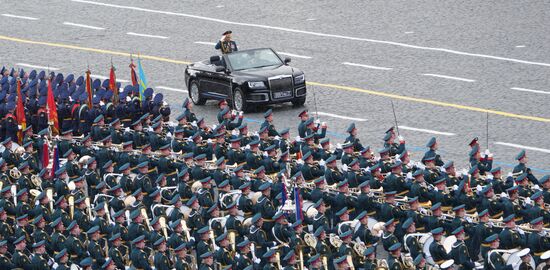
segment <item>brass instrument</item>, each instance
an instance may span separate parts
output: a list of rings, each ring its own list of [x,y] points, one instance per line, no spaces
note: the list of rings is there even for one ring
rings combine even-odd
[[[15,205],[17,205],[17,195],[16,197],[17,191],[17,185],[13,184],[10,189],[13,196],[14,204]]]
[[[300,248],[299,253],[300,266],[300,270],[304,270],[304,261],[303,250],[304,249]]]
[[[406,256],[402,254],[401,256],[403,263],[404,269],[408,270],[412,270],[416,269],[415,264],[414,266],[413,258],[409,256]]]
[[[190,241],[191,239],[190,231],[188,227],[187,226],[186,221],[183,219],[181,219],[181,223],[183,231],[185,232],[186,240],[186,241]]]
[[[326,256],[322,256],[322,262],[324,269],[324,270],[328,270],[328,258]]]
[[[104,205],[104,209],[106,214],[106,218],[109,223],[111,222],[111,218],[109,209],[107,201],[105,201]]]
[[[317,239],[314,235],[310,233],[306,233],[304,236],[304,241],[308,247],[315,248],[317,244]]]
[[[332,246],[337,249],[341,246],[343,242],[342,241],[339,236],[333,233],[332,232],[329,236],[329,241]]]
[[[31,182],[38,188],[42,189],[42,180],[38,175],[34,174],[32,174],[31,177]]]
[[[279,270],[283,270],[282,269],[280,258],[280,253],[278,250],[275,254],[275,255],[277,262],[277,266]]]
[[[146,224],[146,227],[149,232],[152,231],[152,228],[151,228],[147,213],[145,208],[141,208],[140,210],[142,217],[143,217]]]
[[[388,270],[389,268],[387,261],[384,259],[379,259],[381,260],[376,259],[376,270]]]
[[[211,246],[212,244],[212,250],[216,250],[216,246],[214,232],[215,231],[211,230],[209,232],[209,237],[212,243]]]
[[[165,239],[168,239],[168,236],[166,224],[166,218],[164,216],[160,216],[162,217],[159,217],[159,223],[162,229]]]
[[[46,191],[46,196],[49,200],[49,204],[50,212],[53,213],[53,202],[54,204],[53,195],[53,190],[54,192],[53,188],[47,188]]]
[[[10,169],[9,173],[10,177],[14,180],[18,180],[21,176],[21,172],[19,171],[17,167],[13,167],[15,168]]]
[[[352,257],[351,255],[347,255],[346,260],[348,264],[349,268],[349,269],[354,270],[355,270],[355,266],[354,266]]]
[[[69,195],[68,199],[68,203],[70,208],[70,218],[73,219],[74,215],[74,197],[73,195]]]
[[[90,221],[94,219],[93,218],[91,206],[89,197],[86,197],[85,199],[85,203],[87,210],[87,211],[89,218]]]
[[[232,250],[234,253],[236,250],[236,235],[234,231],[230,231],[228,235],[230,244],[231,244]]]

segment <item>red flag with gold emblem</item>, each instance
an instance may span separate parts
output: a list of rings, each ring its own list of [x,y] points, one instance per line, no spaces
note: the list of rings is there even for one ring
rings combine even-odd
[[[91,71],[88,69],[86,72],[86,83],[87,99],[87,104],[89,108],[92,108],[92,96],[93,98],[92,89],[92,84],[91,75]]]
[[[59,127],[57,111],[56,103],[53,95],[52,84],[51,78],[48,82],[47,99],[47,105],[48,121],[51,127],[52,135],[59,135]]]
[[[116,78],[115,69],[113,65],[111,65],[109,83],[110,90],[113,91],[113,103],[116,104],[118,103],[118,90],[116,84]]]
[[[16,114],[16,119],[19,126],[18,136],[18,140],[21,145],[23,138],[22,130],[23,131],[26,127],[25,106],[24,108],[21,92],[21,82],[19,78],[17,80],[17,93]]]

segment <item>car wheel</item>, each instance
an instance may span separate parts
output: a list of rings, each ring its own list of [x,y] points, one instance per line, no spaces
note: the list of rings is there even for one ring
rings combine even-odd
[[[206,99],[204,98],[202,98],[201,99],[199,86],[197,81],[193,80],[190,84],[189,89],[189,95],[193,103],[197,105],[203,105],[206,103]]]
[[[291,101],[293,105],[298,107],[299,106],[303,106],[305,104],[306,98],[307,97],[301,97],[303,98],[298,98]]]
[[[246,101],[245,96],[243,92],[240,88],[237,88],[234,90],[232,104],[233,104],[233,108],[238,111],[243,111],[243,112],[247,111],[248,107],[248,105]]]

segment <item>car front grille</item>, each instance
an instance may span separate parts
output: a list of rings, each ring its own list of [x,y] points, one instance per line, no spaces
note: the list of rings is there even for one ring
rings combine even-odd
[[[293,78],[290,76],[276,76],[278,77],[273,77],[269,78],[269,87],[272,92],[289,91],[293,90]]]

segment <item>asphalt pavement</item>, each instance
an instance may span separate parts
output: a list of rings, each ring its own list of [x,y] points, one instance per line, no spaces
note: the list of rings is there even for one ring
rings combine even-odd
[[[393,101],[400,130],[416,160],[422,156],[425,144],[432,135],[439,139],[443,158],[467,167],[468,142],[474,137],[479,137],[484,150],[488,144],[498,163],[508,170],[515,164],[514,156],[522,148],[527,147],[531,165],[539,176],[550,171],[550,88],[547,74],[550,69],[548,27],[549,16],[544,3],[539,1],[327,1],[191,1],[55,0],[51,1],[27,0],[1,3],[0,37],[2,65],[18,65],[29,70],[28,65],[58,68],[59,72],[81,74],[89,67],[94,75],[107,76],[111,61],[117,68],[117,78],[129,80],[129,53],[140,54],[147,78],[151,85],[164,94],[174,111],[179,111],[181,102],[187,95],[182,73],[187,63],[202,60],[216,53],[212,45],[225,30],[231,29],[240,48],[271,47],[292,59],[292,65],[305,71],[307,79],[310,83],[306,107],[328,125],[333,144],[344,141],[346,125],[354,121],[359,128],[361,140],[375,149],[381,148],[384,131],[395,123],[391,108]],[[291,127],[295,136],[298,123],[297,113],[302,109],[286,105],[274,106],[276,127]],[[196,106],[195,110],[213,124],[217,110],[212,101],[205,106]],[[245,115],[253,128],[258,127],[265,109]],[[487,137],[487,115],[489,122],[489,141]]]

